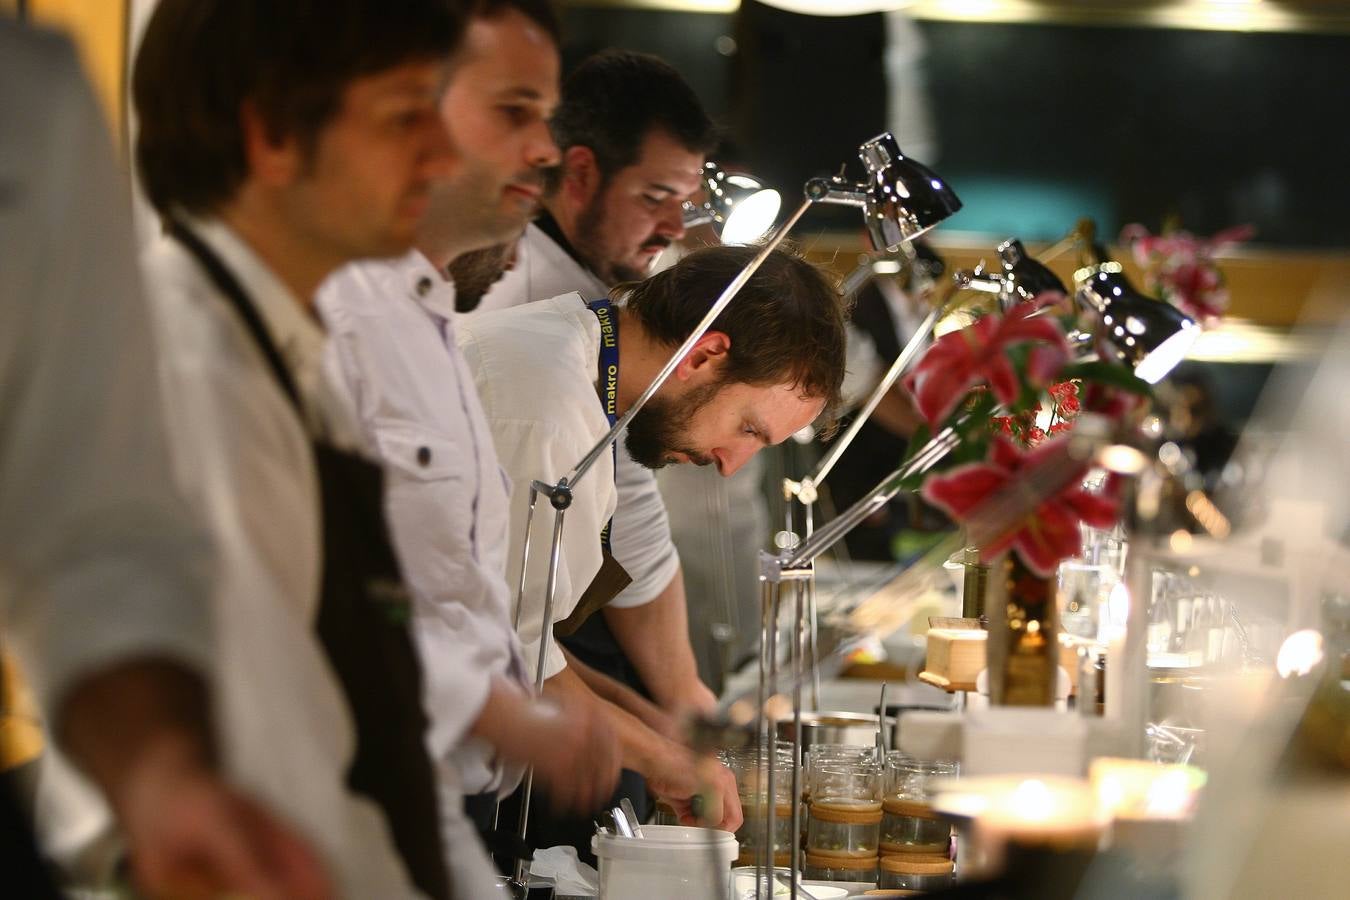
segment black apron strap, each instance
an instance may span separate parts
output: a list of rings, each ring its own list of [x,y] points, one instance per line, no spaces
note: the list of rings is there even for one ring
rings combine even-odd
[[[382,473],[375,464],[310,438],[321,495],[323,570],[316,630],[352,714],[356,732],[356,751],[346,778],[350,789],[373,800],[383,812],[397,849],[415,886],[434,900],[446,900],[451,894],[441,831],[435,771],[424,742],[428,725],[422,703],[420,660],[408,630],[411,603],[391,546],[384,518]],[[299,394],[290,373],[246,290],[204,242],[180,223],[170,223],[169,232],[192,255],[237,312],[303,423]]]

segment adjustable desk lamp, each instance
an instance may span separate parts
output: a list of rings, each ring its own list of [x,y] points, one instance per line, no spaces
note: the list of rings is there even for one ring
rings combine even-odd
[[[860,145],[859,154],[868,176],[859,184],[837,176],[812,179],[805,184],[803,202],[765,242],[759,252],[725,288],[703,318],[636,401],[566,475],[555,483],[533,479],[530,486],[515,619],[518,628],[529,562],[532,520],[539,495],[545,495],[555,511],[536,671],[536,690],[541,690],[547,647],[544,637],[552,623],[565,514],[572,501],[572,490],[663,384],[706,331],[811,206],[818,203],[851,206],[861,209],[874,247],[894,252],[901,244],[914,239],[959,209],[962,203],[937,175],[921,164],[904,156],[890,133],[884,133]],[[708,208],[715,209],[739,185],[731,181],[739,176],[725,176],[710,186]],[[526,776],[518,832],[522,841],[527,832],[533,772]],[[526,883],[527,867],[523,861],[516,866],[516,886]],[[752,198],[743,207],[753,208],[770,200]],[[723,204],[724,225],[733,221]]]

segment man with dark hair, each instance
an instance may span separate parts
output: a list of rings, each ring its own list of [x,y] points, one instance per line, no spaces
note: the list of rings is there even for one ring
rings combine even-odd
[[[460,810],[465,794],[489,814],[496,795],[514,790],[524,766],[531,766],[558,806],[588,814],[609,796],[619,773],[617,740],[607,722],[585,705],[566,703],[563,712],[536,699],[510,615],[512,593],[505,579],[509,493],[476,392],[454,338],[459,282],[446,279],[446,267],[482,248],[517,238],[537,208],[545,169],[559,161],[547,124],[557,100],[559,64],[555,22],[535,17],[549,8],[535,0],[495,0],[479,5],[452,63],[439,109],[460,163],[454,175],[437,185],[413,251],[398,259],[353,263],[330,278],[320,292],[319,307],[333,337],[329,360],[334,382],[361,421],[364,442],[386,465],[386,508],[399,557],[414,596],[414,629],[427,675],[424,697],[431,724],[429,747],[436,763],[446,844],[476,841]]]
[[[674,68],[654,56],[609,50],[585,61],[564,81],[562,100],[551,125],[562,154],[562,165],[552,174],[541,218],[526,230],[511,271],[483,298],[482,309],[495,309],[580,290],[588,300],[603,296],[618,282],[646,277],[663,248],[684,236],[682,203],[698,187],[705,154],[714,143],[716,131],[691,88]],[[619,450],[617,476],[619,499],[612,537],[614,556],[633,580],[606,608],[563,642],[576,658],[576,670],[651,725],[668,730],[668,716],[690,710],[706,711],[716,703],[713,693],[700,681],[690,640],[680,562],[653,472],[637,465],[623,448]],[[640,779],[625,772],[622,791],[642,811],[646,798]],[[560,825],[559,835],[577,830],[574,826]],[[589,844],[579,840],[582,855],[589,855]]]
[[[663,249],[684,236],[682,203],[697,191],[705,155],[716,145],[716,130],[692,89],[672,66],[653,56],[612,49],[585,60],[564,82],[561,102],[551,124],[556,142],[562,153],[561,165],[551,174],[541,219],[526,230],[511,271],[483,299],[481,310],[504,308],[578,289],[578,272],[599,287],[644,278]]]
[[[241,783],[292,821],[316,845],[342,896],[376,898],[451,895],[438,821],[434,771],[425,749],[419,662],[406,625],[410,605],[384,531],[379,470],[344,448],[356,445],[355,428],[320,377],[325,336],[314,310],[314,292],[330,271],[355,258],[402,253],[410,247],[429,201],[432,182],[453,172],[455,160],[436,109],[446,61],[463,30],[461,10],[448,0],[288,0],[161,0],[148,24],[132,78],[138,126],[135,154],[142,182],[167,231],[147,252],[146,264],[163,363],[166,417],[177,481],[208,527],[220,565],[213,598],[217,667],[213,674],[223,765]]]
[[[644,282],[617,287],[614,304],[573,293],[472,318],[459,326],[460,344],[470,364],[503,466],[518,485],[537,479],[553,482],[568,472],[638,397],[707,308],[754,253],[745,247],[716,247],[700,250]],[[762,447],[780,442],[834,405],[843,375],[844,324],[840,299],[819,269],[788,253],[776,252],[765,263],[632,423],[627,451],[650,466],[689,461],[731,474]],[[693,822],[693,797],[703,794],[706,823],[734,830],[742,818],[731,773],[718,766],[699,766],[685,748],[649,725],[593,682],[555,640],[573,632],[614,595],[602,589],[598,573],[613,571],[605,535],[619,499],[613,456],[604,452],[588,475],[576,484],[564,531],[553,620],[543,623],[552,515],[536,514],[529,539],[536,549],[527,569],[519,629],[532,666],[545,646],[544,671],[551,692],[600,707],[619,731],[625,768],[635,771],[688,822]],[[508,583],[518,582],[526,524],[526,499],[520,494],[512,500]],[[678,649],[683,633],[658,634],[660,645]]]

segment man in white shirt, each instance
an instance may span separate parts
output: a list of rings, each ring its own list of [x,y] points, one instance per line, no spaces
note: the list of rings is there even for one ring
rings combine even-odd
[[[213,663],[209,597],[211,562],[206,536],[170,482],[149,320],[136,267],[126,181],[116,166],[106,127],[68,41],[0,18],[0,231],[6,259],[0,270],[0,547],[0,643],[18,655],[39,699],[49,734],[103,790],[127,839],[137,887],[157,897],[185,889],[185,875],[209,893],[273,898],[329,895],[314,855],[265,812],[221,779],[207,687]],[[28,898],[58,896],[15,856],[25,824],[5,817],[7,797],[0,796],[0,874],[7,895]]]
[[[540,219],[527,228],[510,271],[483,297],[482,310],[499,309],[579,290],[588,300],[605,296],[616,282],[644,277],[662,250],[684,235],[682,202],[698,188],[704,157],[715,141],[715,129],[693,91],[676,70],[655,56],[609,50],[583,62],[567,79],[553,129],[563,153],[562,167],[553,174]],[[669,730],[669,716],[690,710],[707,711],[715,697],[701,681],[688,635],[683,575],[654,473],[634,463],[621,445],[617,456],[619,501],[613,537],[614,556],[633,580],[607,607],[563,642],[593,686],[659,729]],[[625,774],[623,791],[642,810],[646,799],[640,780]]]
[[[735,246],[697,250],[663,273],[615,290],[622,307],[574,293],[476,317],[459,326],[460,344],[472,370],[503,465],[517,485],[536,480],[554,483],[574,466],[642,392],[722,290],[747,263],[755,251]],[[760,447],[781,442],[835,403],[843,376],[844,318],[839,298],[820,271],[786,252],[773,253],[630,425],[624,444],[636,463],[653,468],[677,461],[716,466],[724,476],[738,470]],[[592,582],[607,564],[605,533],[617,506],[614,458],[606,452],[575,487],[566,519],[552,621],[543,621],[553,516],[547,501],[534,516],[520,627],[528,663],[535,665],[541,651],[549,691],[602,704],[557,644],[556,635],[570,633],[614,595]],[[742,817],[725,769],[697,770],[688,752],[617,706],[604,704],[619,731],[625,767],[637,772],[688,821],[694,795],[706,796],[705,819],[734,830]],[[510,584],[519,579],[527,503],[524,490],[512,499]],[[686,635],[660,635],[671,644]]]
[[[522,766],[533,766],[538,780],[561,805],[588,814],[609,796],[618,774],[618,748],[611,727],[586,704],[571,704],[563,711],[536,703],[511,620],[513,597],[505,579],[509,485],[500,467],[471,376],[453,339],[456,286],[445,275],[447,265],[462,254],[517,237],[535,210],[545,168],[559,161],[547,124],[557,100],[559,62],[557,22],[544,0],[487,0],[477,8],[453,61],[440,109],[461,164],[454,178],[438,185],[414,251],[401,259],[352,263],[330,278],[319,293],[319,306],[332,336],[329,360],[335,379],[361,419],[365,439],[386,465],[386,503],[395,543],[415,599],[415,630],[426,674],[425,702],[432,725],[428,743],[437,765],[443,816],[459,809],[462,795],[483,795],[490,811],[493,795],[515,789]]]
[[[160,0],[147,28],[132,76],[137,119],[136,160],[147,195],[170,231],[147,251],[175,475],[206,524],[221,562],[213,603],[218,659],[214,682],[224,766],[240,783],[286,815],[316,846],[341,895],[357,898],[448,897],[451,893],[440,841],[432,768],[424,748],[417,659],[406,630],[407,600],[383,531],[377,468],[341,449],[356,442],[356,429],[325,387],[321,364],[325,338],[312,303],[320,281],[353,258],[403,253],[411,246],[435,180],[452,173],[454,162],[436,107],[446,61],[463,25],[454,7],[440,0],[411,0],[395,5],[358,0]]]

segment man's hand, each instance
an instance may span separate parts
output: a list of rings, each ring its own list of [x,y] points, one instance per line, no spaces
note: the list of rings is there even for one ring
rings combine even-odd
[[[603,806],[613,794],[620,776],[621,750],[617,736],[603,712],[594,703],[583,700],[568,699],[559,707],[541,716],[541,726],[530,741],[535,775],[546,787],[555,811],[590,815]]]
[[[667,802],[675,810],[681,824],[711,827],[733,832],[744,822],[734,774],[714,758],[694,754],[682,747],[675,747],[665,762],[652,772],[644,773],[652,791]]]
[[[320,863],[306,843],[257,804],[232,789],[211,772],[171,751],[150,754],[126,781],[116,806],[128,839],[135,882],[149,897],[189,900],[235,895],[257,900],[316,900],[335,896]]]
[[[198,897],[246,896],[253,900],[326,898],[335,895],[317,858],[297,834],[221,780],[212,761],[208,701],[204,683],[195,673],[167,660],[138,659],[92,674],[73,687],[55,717],[56,729],[70,755],[104,791],[127,836],[136,880],[148,896],[188,900]]]
[[[554,808],[589,816],[612,796],[620,774],[621,750],[618,738],[597,700],[582,687],[578,692],[567,678],[550,680],[546,683],[547,701],[532,700],[512,685],[500,680],[492,685],[488,700],[473,727],[473,733],[489,742],[505,759],[534,768],[536,777],[546,787]]]

